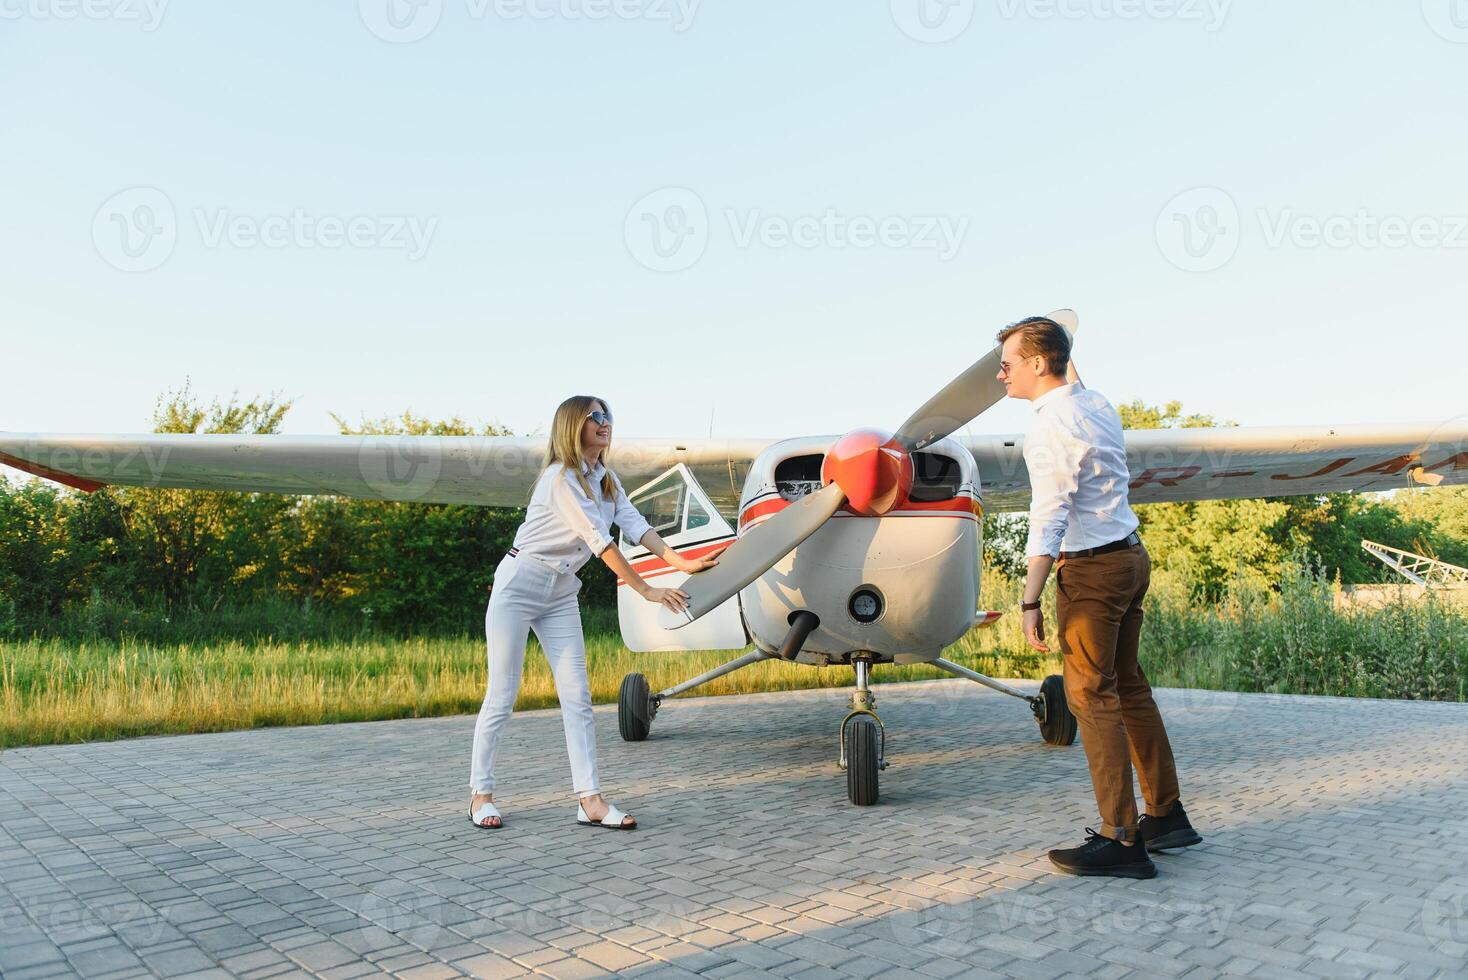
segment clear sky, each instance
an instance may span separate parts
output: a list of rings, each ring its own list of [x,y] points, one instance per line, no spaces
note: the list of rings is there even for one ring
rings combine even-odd
[[[708,434],[774,437],[897,423],[990,345],[996,328],[1022,316],[1070,305],[1082,315],[1077,360],[1086,382],[1118,401],[1183,399],[1186,408],[1253,425],[1439,420],[1468,413],[1463,381],[1468,293],[1468,11],[1459,0],[902,0],[778,3],[678,0],[269,0],[245,4],[149,0],[0,0],[0,188],[5,226],[0,239],[0,430],[143,432],[156,395],[189,379],[203,397],[278,392],[297,401],[287,432],[333,432],[330,416],[455,415],[541,433],[562,396],[587,390],[611,401],[621,437]],[[1016,432],[1027,424],[1022,405],[994,408],[973,429]]]

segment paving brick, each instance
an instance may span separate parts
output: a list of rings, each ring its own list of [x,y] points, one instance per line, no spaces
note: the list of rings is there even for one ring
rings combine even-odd
[[[1468,706],[1158,691],[1203,846],[1158,858],[1160,877],[1144,883],[1055,877],[1043,854],[1095,821],[1082,748],[1044,748],[1023,705],[960,681],[884,686],[879,692],[891,736],[879,807],[851,809],[830,750],[846,694],[820,691],[669,702],[645,744],[617,739],[614,705],[596,708],[603,768],[615,800],[643,820],[636,835],[588,835],[567,824],[563,767],[532,763],[564,753],[558,713],[523,712],[506,735],[505,796],[514,824],[493,836],[463,827],[459,789],[471,718],[428,719],[7,750],[0,761],[0,904],[25,911],[5,918],[0,970],[7,980],[79,974],[121,980],[139,973],[352,978],[386,971],[406,975],[724,977],[1015,976],[1084,975],[1100,980],[1131,975],[1361,976],[1394,971],[1403,978],[1461,974],[1468,950],[1452,941],[1451,902],[1437,893],[1468,860],[1468,784],[1459,757],[1468,735]],[[77,815],[79,777],[114,800],[118,820],[99,826]],[[1433,858],[1415,856],[1420,832],[1404,828],[1403,817],[1436,829]],[[729,822],[758,798],[760,821]]]

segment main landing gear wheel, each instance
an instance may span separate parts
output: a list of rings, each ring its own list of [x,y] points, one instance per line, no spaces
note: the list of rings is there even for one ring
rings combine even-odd
[[[1043,739],[1048,744],[1062,746],[1074,744],[1077,732],[1077,721],[1068,706],[1062,675],[1048,675],[1042,683],[1035,711]]]
[[[879,793],[878,776],[880,759],[879,736],[877,724],[872,718],[858,716],[850,720],[845,732],[846,743],[845,748],[848,797],[853,804],[860,806],[868,806],[877,803]]]
[[[648,738],[651,723],[656,713],[656,705],[652,698],[647,680],[642,673],[632,673],[624,677],[619,694],[618,725],[622,739],[631,742],[642,741]]]

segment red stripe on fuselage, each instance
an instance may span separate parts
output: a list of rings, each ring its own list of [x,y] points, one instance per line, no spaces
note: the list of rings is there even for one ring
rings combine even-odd
[[[899,509],[887,512],[883,517],[926,516],[969,517],[977,519],[982,516],[983,510],[981,502],[977,498],[961,495],[947,500],[930,502],[907,501]],[[746,528],[790,506],[791,502],[779,497],[761,501],[750,506],[740,515],[739,521],[741,528]],[[844,504],[834,516],[839,517],[863,517]]]
[[[660,557],[650,556],[639,560],[632,565],[633,569],[644,579],[675,571],[673,567]],[[673,549],[684,558],[696,558],[717,555],[735,542],[732,538],[685,550]],[[625,585],[625,580],[618,578],[617,586]]]

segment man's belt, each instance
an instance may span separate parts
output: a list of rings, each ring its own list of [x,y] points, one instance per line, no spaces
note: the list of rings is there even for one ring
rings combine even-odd
[[[1134,531],[1122,539],[1092,548],[1074,551],[1060,551],[1060,558],[1068,560],[1096,556],[1140,545],[1141,541],[1138,533]]]

